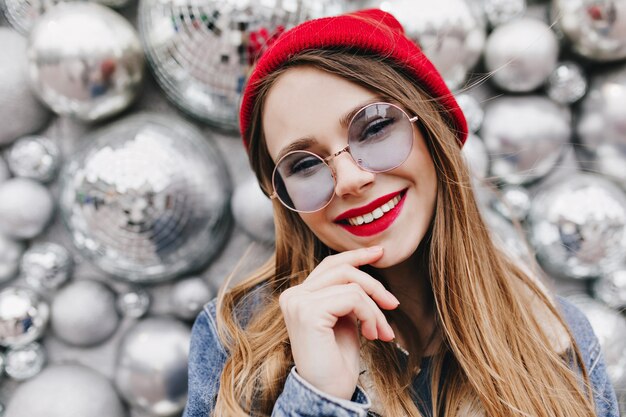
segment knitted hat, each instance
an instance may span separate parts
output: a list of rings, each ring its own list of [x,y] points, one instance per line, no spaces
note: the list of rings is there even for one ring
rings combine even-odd
[[[257,96],[256,85],[260,80],[277,69],[292,56],[305,50],[318,49],[327,49],[344,46],[378,54],[396,62],[408,71],[428,94],[437,99],[448,111],[461,147],[464,143],[468,133],[466,120],[456,101],[438,71],[422,52],[418,46],[405,35],[403,27],[392,15],[379,9],[369,9],[333,17],[327,17],[307,21],[279,35],[260,57],[250,76],[244,91],[240,111],[240,129],[246,150],[249,144],[248,130],[253,106]]]

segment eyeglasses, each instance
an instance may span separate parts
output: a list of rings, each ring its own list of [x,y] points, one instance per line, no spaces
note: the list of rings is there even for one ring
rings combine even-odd
[[[303,213],[311,213],[322,209],[330,203],[333,197],[336,184],[335,174],[329,163],[332,159],[347,151],[359,167],[366,171],[377,173],[389,171],[401,165],[409,156],[413,143],[412,123],[418,120],[417,116],[409,117],[406,112],[396,105],[389,103],[377,102],[365,106],[356,113],[348,124],[348,146],[325,158],[311,152],[303,150],[289,152],[278,160],[273,172],[272,181],[274,191],[270,198],[278,198],[280,202],[290,210]]]

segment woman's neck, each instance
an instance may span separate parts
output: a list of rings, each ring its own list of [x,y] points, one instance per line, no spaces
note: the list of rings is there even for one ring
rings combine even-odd
[[[440,341],[436,327],[434,299],[427,265],[415,255],[394,267],[376,270],[380,274],[389,290],[400,300],[400,308],[413,324],[414,328],[418,331],[420,338],[426,344],[423,356],[430,356],[436,351]],[[405,337],[397,331],[397,327],[393,329],[396,334],[396,342],[406,349]]]

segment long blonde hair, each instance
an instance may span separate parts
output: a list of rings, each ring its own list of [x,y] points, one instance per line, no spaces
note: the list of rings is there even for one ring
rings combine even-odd
[[[261,120],[264,100],[277,77],[294,66],[308,65],[341,76],[401,105],[411,113],[418,115],[438,176],[436,210],[429,230],[417,250],[428,265],[438,327],[444,341],[433,358],[430,377],[434,417],[464,415],[462,404],[478,404],[487,416],[586,417],[595,415],[588,375],[572,334],[566,330],[572,346],[565,358],[554,350],[547,335],[519,291],[519,284],[526,285],[566,329],[565,323],[551,302],[531,277],[494,246],[476,205],[469,178],[452,125],[439,103],[422,91],[400,67],[384,57],[344,49],[306,51],[299,53],[259,83],[259,98],[255,104],[250,130],[250,162],[264,191],[270,191],[273,163],[265,145]],[[322,259],[333,252],[318,240],[296,214],[274,201],[276,241],[275,252],[267,262],[241,283],[228,290],[225,285],[218,298],[218,334],[229,355],[222,372],[214,416],[269,415],[293,364],[288,336],[278,303],[279,294],[288,287],[301,283]],[[423,354],[423,341],[415,340],[409,344],[409,366],[400,366],[395,346],[390,343],[362,340],[362,354],[376,394],[387,416],[420,416],[411,393],[411,382]],[[260,293],[259,286],[264,289],[257,307],[243,326],[240,307],[250,303],[247,297]],[[400,312],[395,318],[404,336],[411,337],[409,322]],[[569,361],[582,368],[582,387],[575,371],[567,365]]]

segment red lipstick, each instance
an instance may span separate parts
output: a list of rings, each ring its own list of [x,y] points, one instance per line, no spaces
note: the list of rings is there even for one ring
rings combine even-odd
[[[379,198],[371,202],[364,206],[348,210],[338,216],[334,219],[334,223],[348,218],[355,217],[366,214],[370,212],[379,207],[390,200],[398,194],[399,194],[405,190],[390,193]]]
[[[401,212],[406,196],[406,189],[401,192],[401,198],[395,207],[378,219],[376,219],[369,223],[356,226],[346,223],[339,223],[339,225],[349,232],[357,236],[370,236],[381,232],[387,229],[395,220]],[[377,199],[363,207],[349,210],[343,213],[336,218],[335,222],[352,217],[354,217],[369,213],[400,193],[394,192]]]

